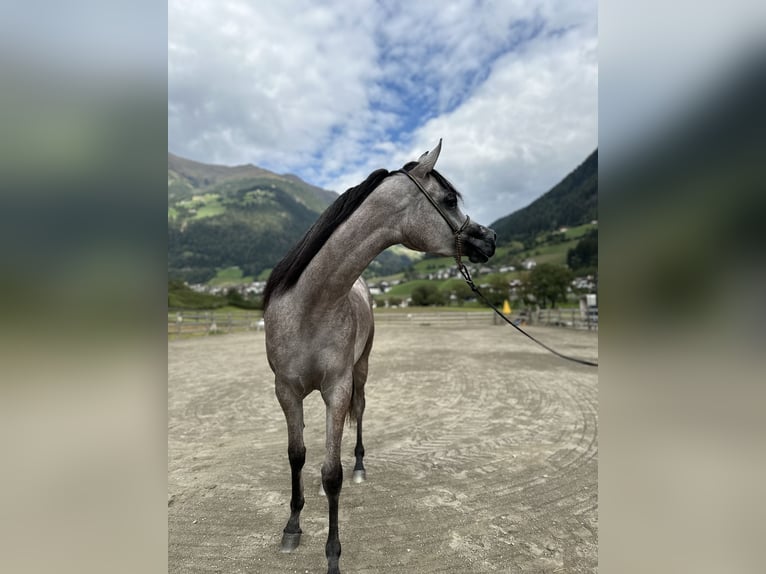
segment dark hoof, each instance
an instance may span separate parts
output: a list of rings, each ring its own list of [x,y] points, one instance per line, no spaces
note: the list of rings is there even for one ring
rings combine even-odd
[[[352,479],[354,483],[361,483],[366,481],[366,473],[364,469],[360,470],[354,470],[353,473],[353,477]]]
[[[283,534],[280,551],[283,553],[290,553],[297,549],[300,543],[301,533],[293,533],[283,532]]]

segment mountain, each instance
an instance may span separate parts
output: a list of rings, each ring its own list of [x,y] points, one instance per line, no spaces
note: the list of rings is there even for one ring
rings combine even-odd
[[[208,281],[223,269],[238,267],[244,276],[256,276],[263,271],[274,266],[284,254],[305,232],[327,206],[338,197],[336,193],[313,186],[290,174],[280,175],[249,164],[233,167],[200,163],[168,153],[168,272],[170,277],[195,283]]]
[[[180,197],[196,191],[217,186],[224,183],[229,183],[235,186],[244,181],[269,179],[279,183],[286,184],[290,187],[290,191],[299,201],[315,211],[320,212],[337,198],[337,193],[314,186],[305,182],[293,174],[287,174],[279,175],[251,164],[230,167],[226,166],[206,164],[182,158],[168,152],[168,183],[169,199],[178,193]]]
[[[489,226],[498,233],[498,242],[502,244],[515,240],[522,242],[543,232],[556,230],[563,226],[571,227],[587,223],[598,218],[598,150],[596,149],[586,160],[559,183],[525,208],[516,211],[496,221]]]

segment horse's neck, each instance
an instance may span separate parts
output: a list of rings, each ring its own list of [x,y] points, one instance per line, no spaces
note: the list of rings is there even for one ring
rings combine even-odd
[[[388,247],[402,241],[397,234],[394,216],[372,206],[374,202],[369,200],[364,203],[334,232],[303,273],[297,287],[297,295],[313,307],[332,306],[347,295],[356,280],[375,257]]]

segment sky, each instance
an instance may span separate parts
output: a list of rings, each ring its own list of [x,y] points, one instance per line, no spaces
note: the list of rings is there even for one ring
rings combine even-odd
[[[397,169],[444,140],[437,168],[463,193],[465,212],[484,225],[529,204],[561,180],[598,147],[598,8],[596,0],[403,1],[231,0],[170,0],[168,6],[168,148],[172,153],[198,161],[227,165],[252,164],[280,173],[293,173],[310,183],[339,193],[359,183],[375,168]]]

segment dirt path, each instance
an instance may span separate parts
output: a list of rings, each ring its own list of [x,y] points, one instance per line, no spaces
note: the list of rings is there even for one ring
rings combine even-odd
[[[340,502],[341,568],[344,574],[531,572],[591,573],[597,571],[597,370],[558,360],[507,327],[445,327],[380,324],[370,364],[365,421],[367,483],[352,484],[354,433],[347,428],[344,438],[344,483]],[[273,376],[266,362],[263,331],[169,342],[168,356],[168,469],[169,573],[325,573],[324,545],[327,533],[326,500],[318,494],[324,447],[324,408],[318,392],[311,395],[305,405],[307,459],[304,474],[306,505],[302,514],[303,537],[300,548],[290,556],[278,552],[281,533],[289,513],[290,484],[284,419],[273,392]],[[597,357],[597,334],[587,332],[538,328],[530,331],[561,352],[586,357]]]

